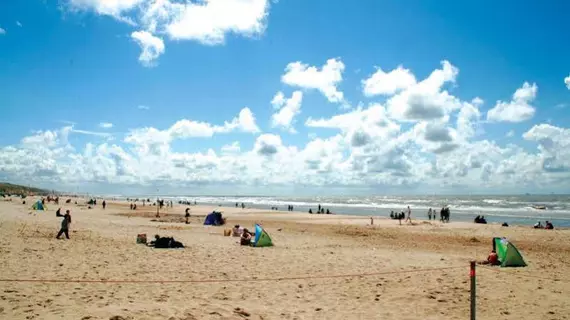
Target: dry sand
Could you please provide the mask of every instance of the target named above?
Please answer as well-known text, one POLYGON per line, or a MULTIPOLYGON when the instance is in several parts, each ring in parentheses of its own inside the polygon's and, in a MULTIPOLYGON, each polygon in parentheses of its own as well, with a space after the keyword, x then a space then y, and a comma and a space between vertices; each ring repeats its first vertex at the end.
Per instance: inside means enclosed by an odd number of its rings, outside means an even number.
POLYGON ((131 212, 126 203, 112 203, 103 211, 100 205, 92 210, 83 205, 60 205, 72 211, 71 240, 55 240, 61 219, 55 217, 56 205, 50 204, 47 212, 30 212, 31 198, 27 203, 0 201, 0 279, 64 280, 61 282, 0 282, 0 319, 466 319, 469 315, 469 288, 468 265, 471 259, 484 259, 490 250, 492 236, 505 236, 514 242, 525 257, 529 266, 525 268, 485 269, 478 266, 478 319, 570 319, 570 230, 534 230, 527 227, 508 227, 460 223, 440 224, 417 221, 415 225, 399 226, 397 221, 376 218, 372 227, 369 218, 265 211, 250 209, 222 208, 230 227, 237 223, 250 228, 256 222, 262 223, 276 245, 270 248, 239 247, 238 239, 223 236, 223 228, 202 226, 203 216, 214 207, 192 206, 191 225, 182 224, 185 205, 163 210, 161 222, 153 221, 156 208, 145 206, 131 212), (174 250, 155 249, 134 243, 138 233, 172 236, 186 244, 186 249, 174 250), (77 280, 102 280, 143 281, 139 283, 73 282, 77 280), (372 273, 376 275, 337 277, 328 276, 372 273), (210 282, 189 281, 217 280, 210 282), (174 280, 190 282, 167 282, 174 280))

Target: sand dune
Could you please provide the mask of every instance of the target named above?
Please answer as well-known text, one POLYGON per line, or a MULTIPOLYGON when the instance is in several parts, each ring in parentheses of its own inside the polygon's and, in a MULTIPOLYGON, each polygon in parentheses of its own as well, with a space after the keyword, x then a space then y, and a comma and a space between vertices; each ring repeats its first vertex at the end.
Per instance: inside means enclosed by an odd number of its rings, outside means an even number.
POLYGON ((334 216, 229 208, 222 208, 230 226, 237 223, 249 227, 260 222, 271 235, 276 245, 270 248, 239 247, 237 238, 223 237, 223 228, 202 226, 203 217, 215 207, 191 206, 191 224, 182 224, 185 205, 163 210, 159 219, 155 218, 156 208, 145 206, 131 212, 126 203, 111 203, 106 210, 75 205, 61 206, 72 210, 71 240, 55 240, 61 219, 55 217, 55 207, 52 203, 47 212, 30 212, 29 205, 0 200, 0 267, 2 279, 57 280, 64 282, 0 282, 0 319, 155 319, 466 319, 469 313, 469 292, 468 263, 472 258, 484 259, 490 249, 492 236, 506 236, 516 243, 530 265, 526 269, 478 269, 478 314, 481 319, 570 319, 570 274, 570 230, 545 231, 518 227, 503 228, 493 225, 475 225, 463 223, 440 224, 417 221, 415 225, 399 226, 397 221, 376 218, 372 227, 369 217, 334 216), (134 243, 138 234, 173 236, 187 246, 181 250, 159 250, 134 243), (92 280, 127 281, 123 282, 74 282, 92 280))

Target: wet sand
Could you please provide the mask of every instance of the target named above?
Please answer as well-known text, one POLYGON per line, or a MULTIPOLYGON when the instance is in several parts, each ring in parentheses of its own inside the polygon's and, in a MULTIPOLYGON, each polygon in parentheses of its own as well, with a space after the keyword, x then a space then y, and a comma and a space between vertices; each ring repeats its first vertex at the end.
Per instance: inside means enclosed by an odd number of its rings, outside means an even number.
POLYGON ((72 210, 71 240, 55 240, 61 220, 55 216, 56 205, 49 203, 47 212, 31 212, 32 199, 28 199, 28 205, 0 200, 0 266, 2 279, 43 280, 39 282, 0 282, 0 319, 144 319, 466 319, 469 314, 469 260, 484 259, 490 250, 492 236, 506 236, 517 245, 529 265, 525 268, 478 268, 478 318, 486 319, 570 319, 570 230, 536 230, 520 227, 415 221, 414 225, 399 225, 397 220, 376 218, 372 227, 369 217, 322 215, 191 205, 191 224, 183 224, 185 206, 179 205, 161 210, 161 217, 156 221, 156 207, 141 206, 135 211, 129 210, 127 203, 112 202, 104 211, 100 206, 89 210, 86 205, 60 204, 62 208, 72 210), (223 236, 223 230, 237 224, 250 228, 260 222, 271 236, 275 246, 270 248, 240 247, 237 238, 223 236), (155 249, 135 243, 137 233, 172 236, 186 245, 186 249, 174 250, 155 249), (202 226, 203 217, 215 208, 222 210, 229 223, 226 227, 202 226), (101 280, 122 282, 96 282, 101 280))

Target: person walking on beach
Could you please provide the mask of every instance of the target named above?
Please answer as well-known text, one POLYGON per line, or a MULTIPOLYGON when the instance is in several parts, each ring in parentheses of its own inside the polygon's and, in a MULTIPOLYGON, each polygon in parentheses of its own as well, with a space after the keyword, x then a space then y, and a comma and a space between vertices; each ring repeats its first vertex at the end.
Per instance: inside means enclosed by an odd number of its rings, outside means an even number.
POLYGON ((59 217, 63 217, 62 223, 61 224, 61 228, 56 237, 56 239, 60 239, 60 238, 64 233, 66 237, 65 238, 70 239, 69 234, 69 226, 71 223, 71 219, 70 210, 66 210, 66 214, 62 216, 60 212, 61 208, 56 211, 56 216, 59 217))
POLYGON ((105 209, 106 207, 106 202, 104 199, 102 203, 102 208, 105 209))
POLYGON ((432 215, 432 210, 433 209, 429 208, 428 213, 428 220, 431 221, 432 215))
POLYGON ((407 208, 407 217, 405 221, 406 222, 410 221, 408 222, 412 223, 411 216, 411 210, 409 205, 407 208))

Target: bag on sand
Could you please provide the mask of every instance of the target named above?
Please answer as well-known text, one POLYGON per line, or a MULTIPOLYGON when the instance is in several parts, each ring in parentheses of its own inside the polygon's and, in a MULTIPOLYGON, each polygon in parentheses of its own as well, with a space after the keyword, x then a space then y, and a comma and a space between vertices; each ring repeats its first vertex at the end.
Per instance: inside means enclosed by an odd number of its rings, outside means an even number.
POLYGON ((232 230, 230 229, 224 229, 224 236, 231 236, 232 230))
POLYGON ((139 244, 146 244, 147 242, 147 238, 146 234, 138 234, 137 236, 136 243, 139 244))

